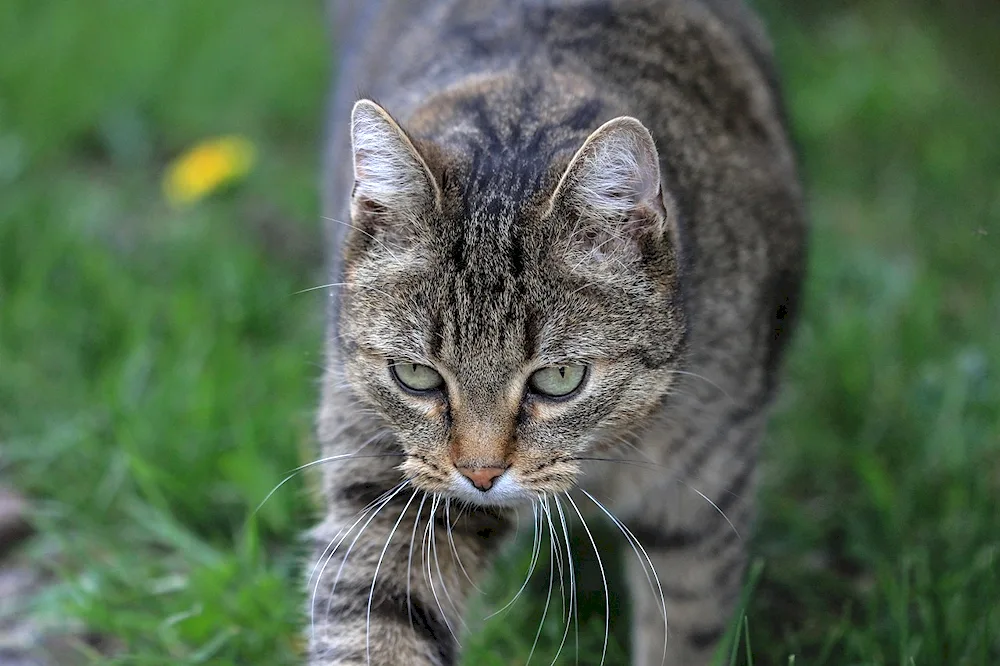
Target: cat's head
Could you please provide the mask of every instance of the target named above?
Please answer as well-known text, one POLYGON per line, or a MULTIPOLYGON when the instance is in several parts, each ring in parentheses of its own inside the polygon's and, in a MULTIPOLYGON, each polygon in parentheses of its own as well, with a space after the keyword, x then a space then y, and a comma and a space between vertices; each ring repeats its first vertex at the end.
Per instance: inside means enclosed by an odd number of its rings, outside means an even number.
POLYGON ((571 488, 583 459, 604 456, 622 436, 641 427, 666 397, 683 344, 685 327, 678 288, 679 261, 675 206, 663 195, 656 147, 648 130, 635 118, 618 117, 597 128, 573 153, 550 165, 548 180, 528 195, 514 187, 472 192, 469 164, 443 147, 413 141, 379 105, 363 99, 354 108, 351 125, 355 175, 350 225, 343 248, 343 289, 337 324, 341 360, 349 390, 392 432, 406 455, 400 469, 417 487, 482 504, 505 504, 571 488))

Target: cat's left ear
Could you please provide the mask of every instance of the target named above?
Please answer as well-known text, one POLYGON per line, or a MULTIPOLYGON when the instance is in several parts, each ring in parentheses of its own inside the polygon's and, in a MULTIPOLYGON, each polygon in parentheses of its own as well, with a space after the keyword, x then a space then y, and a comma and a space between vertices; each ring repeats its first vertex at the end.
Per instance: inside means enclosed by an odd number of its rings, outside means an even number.
POLYGON ((609 121, 592 133, 573 157, 558 184, 549 204, 549 214, 558 209, 571 214, 615 245, 638 247, 645 238, 660 239, 667 229, 668 215, 661 190, 659 159, 653 138, 644 125, 634 117, 622 116, 609 121))

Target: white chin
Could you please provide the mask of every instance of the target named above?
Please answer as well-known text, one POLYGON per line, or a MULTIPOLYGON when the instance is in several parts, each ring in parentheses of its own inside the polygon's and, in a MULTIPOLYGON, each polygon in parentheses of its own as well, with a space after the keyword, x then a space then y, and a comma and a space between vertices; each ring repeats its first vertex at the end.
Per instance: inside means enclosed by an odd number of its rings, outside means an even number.
POLYGON ((489 490, 483 491, 476 488, 464 477, 456 471, 453 474, 448 494, 456 498, 474 505, 501 507, 509 507, 521 504, 527 504, 534 495, 526 490, 509 474, 503 475, 497 479, 489 490))

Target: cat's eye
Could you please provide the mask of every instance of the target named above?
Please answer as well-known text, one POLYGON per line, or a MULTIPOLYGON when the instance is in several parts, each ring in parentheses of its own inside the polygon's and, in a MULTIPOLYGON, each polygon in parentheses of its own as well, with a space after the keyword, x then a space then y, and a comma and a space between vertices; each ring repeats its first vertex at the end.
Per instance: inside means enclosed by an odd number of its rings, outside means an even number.
POLYGON ((530 389, 534 392, 547 397, 558 398, 565 397, 577 390, 582 384, 586 376, 587 366, 583 365, 560 365, 541 368, 532 374, 528 382, 530 389))
POLYGON ((390 361, 390 367, 391 373, 397 382, 404 388, 414 392, 427 392, 440 388, 444 382, 440 374, 431 367, 415 363, 390 361))

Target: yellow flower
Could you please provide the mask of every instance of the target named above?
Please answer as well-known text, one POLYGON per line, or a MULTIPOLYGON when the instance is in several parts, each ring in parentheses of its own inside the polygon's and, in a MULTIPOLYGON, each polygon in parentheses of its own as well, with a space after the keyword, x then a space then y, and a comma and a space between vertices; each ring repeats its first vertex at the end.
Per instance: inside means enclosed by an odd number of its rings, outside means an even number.
POLYGON ((168 168, 163 181, 164 195, 171 204, 178 206, 188 205, 196 202, 223 186, 242 179, 251 169, 255 160, 255 148, 247 138, 233 135, 220 137, 199 143, 176 159, 168 168))

